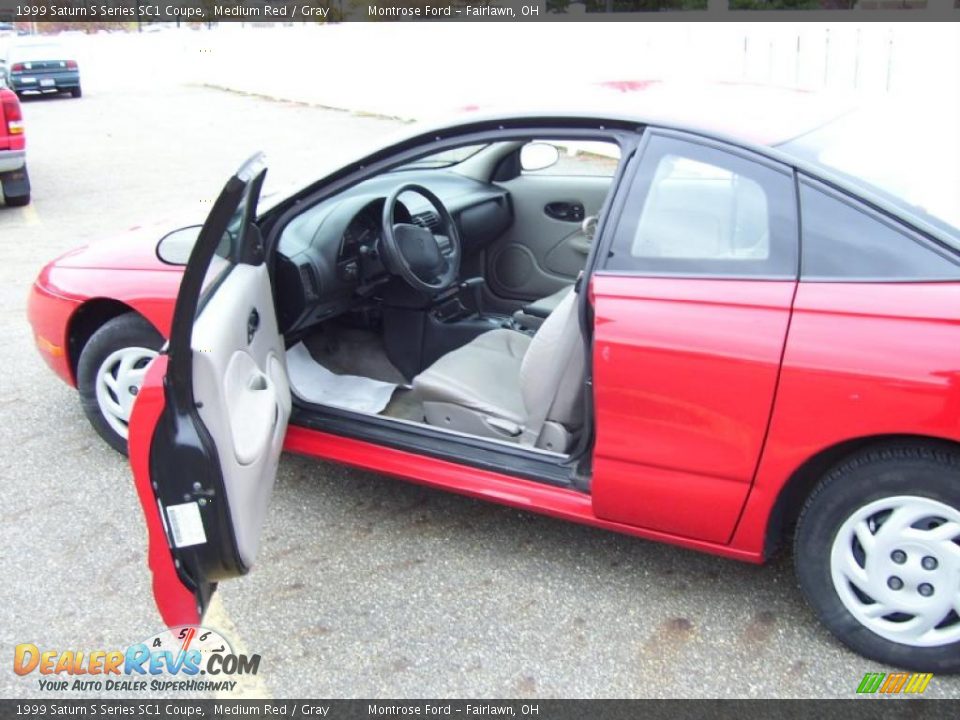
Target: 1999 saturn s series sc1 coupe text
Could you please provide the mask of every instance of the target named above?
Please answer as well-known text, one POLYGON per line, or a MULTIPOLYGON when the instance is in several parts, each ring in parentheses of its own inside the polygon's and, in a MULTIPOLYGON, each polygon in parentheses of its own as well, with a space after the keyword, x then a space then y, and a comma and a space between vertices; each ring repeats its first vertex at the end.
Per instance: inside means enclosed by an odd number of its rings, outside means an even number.
POLYGON ((933 155, 900 147, 902 129, 884 130, 887 116, 827 107, 802 93, 733 86, 705 90, 686 100, 656 83, 637 83, 601 109, 504 113, 468 113, 456 121, 416 131, 282 199, 257 205, 265 168, 257 155, 227 182, 204 225, 153 237, 138 236, 72 251, 43 269, 32 291, 28 310, 39 350, 54 371, 79 388, 86 412, 102 436, 129 455, 147 526, 156 604, 168 625, 199 623, 217 583, 245 574, 254 563, 281 449, 345 463, 552 516, 751 562, 762 562, 791 537, 800 587, 823 623, 849 647, 877 661, 925 671, 960 672, 960 232, 956 149, 933 155), (596 160, 593 172, 564 172, 557 144, 596 160))

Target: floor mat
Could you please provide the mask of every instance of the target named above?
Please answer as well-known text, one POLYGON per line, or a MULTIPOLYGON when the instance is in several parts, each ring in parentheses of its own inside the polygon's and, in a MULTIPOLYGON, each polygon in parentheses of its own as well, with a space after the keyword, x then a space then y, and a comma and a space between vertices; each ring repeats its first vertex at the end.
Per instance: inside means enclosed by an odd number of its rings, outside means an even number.
POLYGON ((381 414, 388 417, 421 423, 425 423, 425 413, 423 405, 418 398, 414 391, 403 388, 399 388, 394 394, 388 405, 381 414))
POLYGON ((344 375, 357 375, 396 384, 403 385, 406 381, 403 376, 388 359, 379 334, 369 330, 350 328, 342 328, 328 325, 322 332, 316 332, 303 340, 312 357, 330 371, 344 375))
POLYGON ((388 404, 397 385, 396 384, 353 375, 335 374, 313 359, 306 346, 301 342, 288 350, 286 354, 289 377, 292 390, 300 398, 308 402, 360 412, 374 414, 380 413, 388 404))

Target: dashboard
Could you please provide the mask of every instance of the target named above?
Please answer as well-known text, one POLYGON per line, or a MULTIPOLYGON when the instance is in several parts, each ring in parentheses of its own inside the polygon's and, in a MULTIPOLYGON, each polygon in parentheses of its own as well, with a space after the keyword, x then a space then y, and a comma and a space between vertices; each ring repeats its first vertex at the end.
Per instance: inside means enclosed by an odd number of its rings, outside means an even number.
MULTIPOLYGON (((368 180, 332 198, 307 209, 288 223, 279 236, 275 272, 281 332, 291 333, 343 313, 374 295, 378 287, 392 278, 382 261, 380 252, 382 212, 386 198, 399 184, 416 183, 428 188, 438 196, 451 214, 459 229, 465 258, 478 252, 491 243, 511 225, 512 213, 508 194, 503 188, 478 182, 449 171, 424 170, 387 173, 368 180)), ((402 195, 395 212, 394 222, 414 223, 432 229, 440 223, 439 215, 425 199, 411 193, 402 195)))

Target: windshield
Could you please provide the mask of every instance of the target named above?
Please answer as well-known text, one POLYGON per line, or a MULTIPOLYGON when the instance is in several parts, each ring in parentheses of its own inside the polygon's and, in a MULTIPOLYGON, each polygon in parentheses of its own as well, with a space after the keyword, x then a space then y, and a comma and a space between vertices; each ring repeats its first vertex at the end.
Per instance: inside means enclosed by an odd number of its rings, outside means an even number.
POLYGON ((805 135, 781 145, 780 149, 845 176, 848 180, 879 194, 892 203, 910 211, 925 221, 960 239, 960 137, 956 104, 946 101, 937 106, 937 112, 918 112, 916 104, 902 102, 899 107, 865 108, 847 114, 805 135))
POLYGON ((401 170, 432 168, 447 168, 455 165, 471 157, 487 146, 486 144, 474 144, 441 151, 399 166, 396 170, 401 170))

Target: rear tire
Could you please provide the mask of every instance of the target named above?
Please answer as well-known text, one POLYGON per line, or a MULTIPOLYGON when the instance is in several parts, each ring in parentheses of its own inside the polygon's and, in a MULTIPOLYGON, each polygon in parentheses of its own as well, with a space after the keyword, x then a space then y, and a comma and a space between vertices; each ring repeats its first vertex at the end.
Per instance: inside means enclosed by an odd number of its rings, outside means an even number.
POLYGON ((10 207, 20 207, 29 205, 31 198, 30 192, 25 195, 10 197, 5 197, 6 205, 10 207))
POLYGON ((25 165, 21 170, 8 172, 0 175, 0 187, 2 187, 5 204, 9 207, 19 207, 28 205, 31 200, 31 187, 27 168, 25 165))
POLYGON ((130 312, 111 319, 93 334, 81 352, 77 370, 77 383, 83 410, 94 429, 109 445, 122 454, 127 455, 127 426, 130 410, 141 385, 146 368, 163 344, 163 338, 150 323, 138 314, 130 312))
POLYGON ((82 91, 81 87, 71 88, 70 92, 73 98, 80 98, 82 95, 82 91))
POLYGON ((917 444, 891 446, 862 452, 834 468, 809 497, 798 521, 794 550, 796 572, 802 592, 823 623, 847 646, 874 661, 923 672, 960 673, 960 512, 960 452, 950 446, 917 444))

